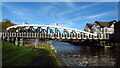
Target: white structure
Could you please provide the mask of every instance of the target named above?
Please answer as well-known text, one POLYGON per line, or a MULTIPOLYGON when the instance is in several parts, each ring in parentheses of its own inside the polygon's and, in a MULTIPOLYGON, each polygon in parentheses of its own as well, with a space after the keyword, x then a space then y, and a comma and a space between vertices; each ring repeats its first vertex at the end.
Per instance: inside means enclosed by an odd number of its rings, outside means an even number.
POLYGON ((78 33, 82 32, 87 34, 88 36, 89 34, 92 35, 97 36, 97 34, 95 34, 84 31, 76 29, 63 27, 59 26, 55 25, 57 26, 47 25, 39 25, 29 24, 25 24, 23 25, 17 25, 8 27, 6 30, 8 30, 12 28, 22 27, 26 27, 27 28, 31 26, 35 27, 33 28, 42 27, 43 29, 47 29, 47 27, 50 27, 52 29, 58 28, 60 30, 64 30, 65 28, 68 32, 75 31, 77 33, 78 33))
POLYGON ((94 24, 87 23, 84 29, 84 31, 89 32, 91 32, 91 28, 94 24))
POLYGON ((94 24, 86 24, 86 26, 84 30, 88 32, 95 33, 93 34, 100 33, 108 33, 113 34, 114 32, 114 25, 116 22, 116 20, 108 22, 97 21, 96 20, 94 24), (89 26, 89 27, 88 28, 88 26, 89 26))

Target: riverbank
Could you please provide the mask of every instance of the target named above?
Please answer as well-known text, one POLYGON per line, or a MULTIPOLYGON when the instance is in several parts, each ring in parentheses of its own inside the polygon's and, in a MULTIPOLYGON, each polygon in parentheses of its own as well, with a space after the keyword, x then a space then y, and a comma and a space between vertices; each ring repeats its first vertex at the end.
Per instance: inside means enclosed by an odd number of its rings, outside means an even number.
POLYGON ((63 41, 61 42, 66 42, 72 44, 76 46, 92 46, 101 48, 105 48, 104 47, 99 45, 97 41, 63 41))
POLYGON ((50 43, 58 50, 57 54, 62 58, 65 64, 69 67, 77 67, 75 68, 82 67, 93 67, 91 66, 96 67, 113 67, 115 64, 116 66, 119 65, 119 60, 118 60, 119 58, 119 54, 120 52, 118 50, 114 49, 105 48, 101 48, 93 46, 81 46, 75 45, 65 42, 51 41, 50 43), (118 61, 116 61, 117 59, 118 61))
POLYGON ((3 60, 2 64, 3 68, 5 66, 44 66, 42 67, 51 66, 53 68, 57 67, 56 66, 60 68, 61 64, 60 62, 56 57, 52 50, 49 46, 48 44, 44 44, 36 46, 33 50, 33 47, 23 46, 16 46, 8 42, 2 41, 2 50, 3 48, 2 55, 3 53, 2 58, 2 62, 3 60))
POLYGON ((113 49, 120 48, 120 42, 116 42, 109 40, 111 41, 98 41, 95 40, 91 41, 62 41, 65 42, 78 46, 90 46, 102 48, 107 48, 105 47, 113 49))
POLYGON ((116 48, 120 48, 120 42, 115 42, 113 47, 116 48))
POLYGON ((36 59, 32 61, 29 65, 32 66, 40 66, 44 67, 48 66, 53 68, 57 68, 55 67, 60 68, 61 64, 62 65, 60 61, 58 59, 55 53, 55 50, 49 46, 51 45, 49 44, 40 44, 42 45, 38 45, 34 48, 40 49, 40 53, 39 57, 38 55, 36 59), (38 64, 38 62, 39 62, 39 63, 38 64))

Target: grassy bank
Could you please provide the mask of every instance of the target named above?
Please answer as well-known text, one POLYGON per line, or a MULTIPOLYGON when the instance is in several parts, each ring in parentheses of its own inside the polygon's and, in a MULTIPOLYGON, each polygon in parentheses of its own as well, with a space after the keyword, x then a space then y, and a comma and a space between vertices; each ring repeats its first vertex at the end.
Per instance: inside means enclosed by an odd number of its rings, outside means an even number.
POLYGON ((60 66, 60 63, 57 59, 51 48, 47 45, 45 44, 37 46, 35 49, 30 48, 32 47, 20 46, 16 46, 8 42, 2 41, 2 59, 3 63, 2 61, 2 66, 32 66, 31 63, 42 63, 37 65, 32 65, 35 66, 46 65, 47 67, 46 63, 47 65, 50 61, 50 64, 49 65, 53 67, 60 66), (37 59, 41 60, 39 62, 35 62, 36 58, 37 59), (44 65, 43 63, 44 61, 44 65))
MULTIPOLYGON (((59 67, 60 68, 61 64, 61 63, 57 58, 53 50, 50 46, 49 44, 42 44, 35 47, 41 50, 45 50, 41 53, 43 54, 44 52, 44 56, 50 59, 51 59, 52 62, 50 63, 54 65, 53 67, 59 67), (46 53, 46 54, 45 55, 45 53, 46 53)), ((46 62, 49 63, 51 62, 46 62)), ((42 54, 42 56, 43 56, 43 55, 42 54)))
POLYGON ((39 49, 35 49, 33 52, 31 48, 29 48, 22 46, 16 46, 8 42, 2 41, 2 62, 3 60, 2 65, 5 66, 25 66, 29 64, 32 60, 34 60, 35 57, 39 55, 39 49))

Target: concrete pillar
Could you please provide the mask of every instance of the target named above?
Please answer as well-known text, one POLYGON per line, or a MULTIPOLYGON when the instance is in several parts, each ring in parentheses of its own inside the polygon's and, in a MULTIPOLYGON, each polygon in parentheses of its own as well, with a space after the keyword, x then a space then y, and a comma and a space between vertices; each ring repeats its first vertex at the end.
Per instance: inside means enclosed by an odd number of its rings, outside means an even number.
POLYGON ((5 40, 5 37, 3 35, 1 39, 4 40, 5 40))
POLYGON ((80 32, 79 38, 81 39, 82 34, 80 32))
POLYGON ((10 38, 8 36, 7 39, 8 43, 10 40, 10 38))
POLYGON ((38 45, 38 39, 36 38, 34 46, 35 44, 35 46, 38 45))
POLYGON ((19 41, 17 37, 15 40, 15 45, 19 45, 19 41))
POLYGON ((23 46, 23 38, 20 38, 20 42, 19 40, 20 46, 23 46))
POLYGON ((84 38, 84 34, 82 32, 81 37, 82 40, 84 38))
POLYGON ((35 37, 37 37, 37 34, 35 32, 35 37))
POLYGON ((14 43, 14 38, 11 38, 11 43, 14 43))
POLYGON ((109 34, 107 34, 108 40, 109 38, 109 34))

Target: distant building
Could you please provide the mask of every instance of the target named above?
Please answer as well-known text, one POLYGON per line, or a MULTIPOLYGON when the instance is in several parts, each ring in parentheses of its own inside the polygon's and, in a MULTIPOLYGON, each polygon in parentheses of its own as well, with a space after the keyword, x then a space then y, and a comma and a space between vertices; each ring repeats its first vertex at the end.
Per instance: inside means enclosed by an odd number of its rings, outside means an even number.
POLYGON ((84 29, 84 31, 89 32, 91 32, 91 28, 94 24, 87 23, 84 29))
POLYGON ((116 24, 115 22, 114 29, 114 37, 116 41, 120 41, 120 22, 119 20, 116 24))
POLYGON ((116 20, 108 22, 97 21, 96 20, 94 24, 91 24, 93 25, 89 27, 91 28, 86 28, 88 27, 87 23, 84 30, 88 32, 95 33, 108 33, 113 34, 114 32, 114 25, 116 22, 116 20))

